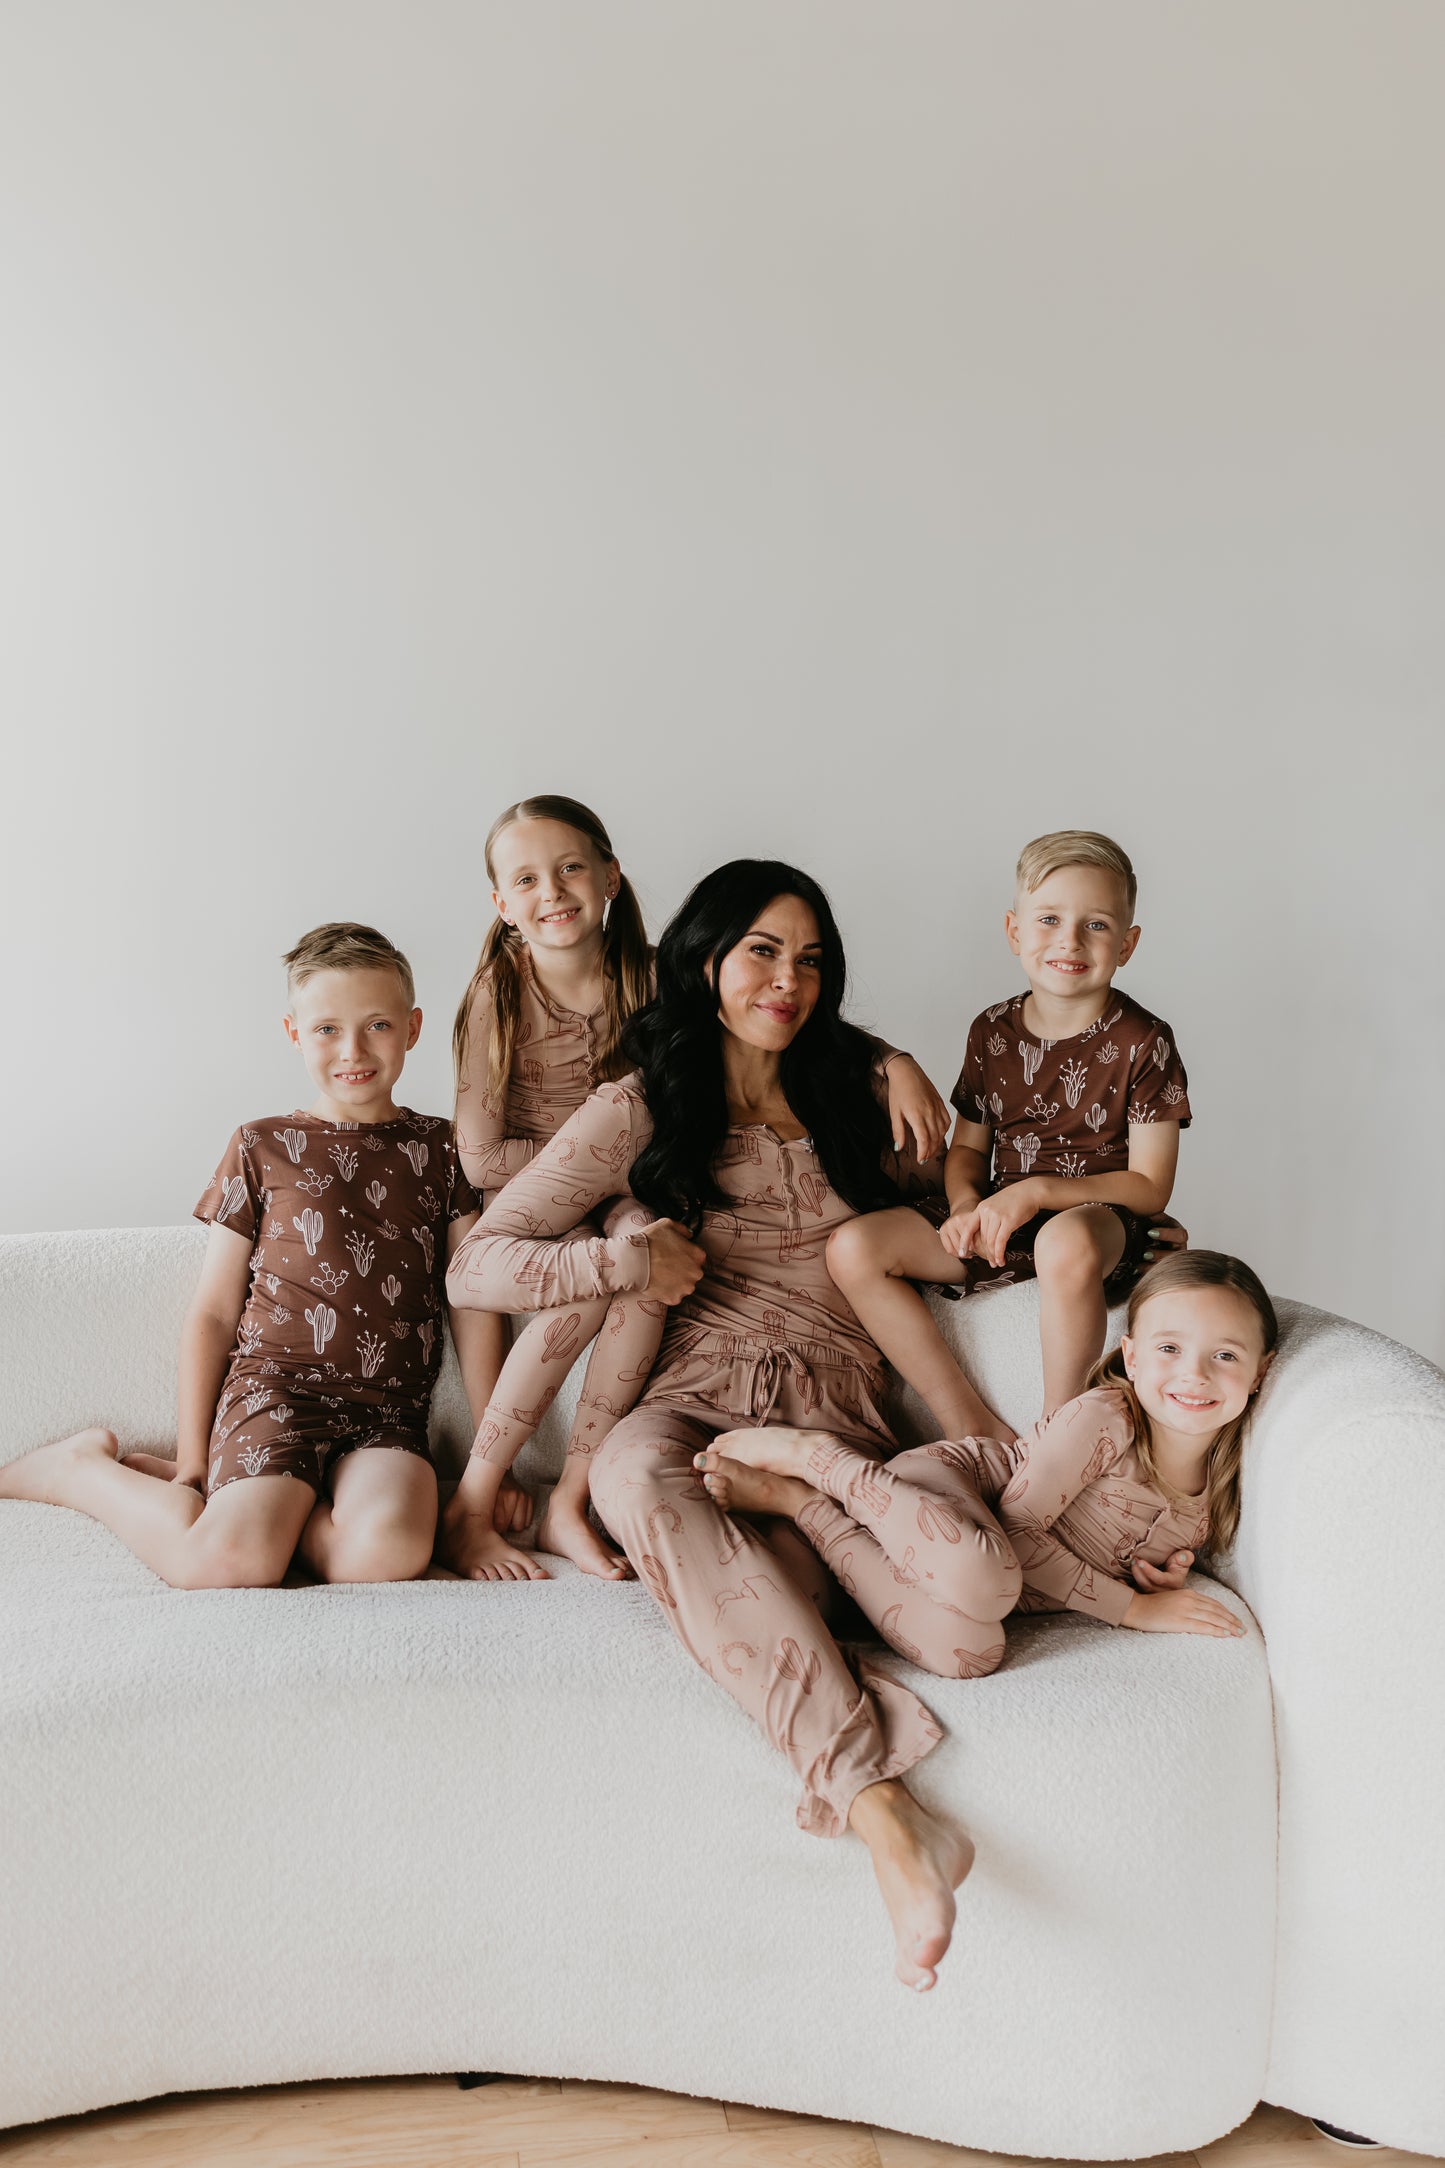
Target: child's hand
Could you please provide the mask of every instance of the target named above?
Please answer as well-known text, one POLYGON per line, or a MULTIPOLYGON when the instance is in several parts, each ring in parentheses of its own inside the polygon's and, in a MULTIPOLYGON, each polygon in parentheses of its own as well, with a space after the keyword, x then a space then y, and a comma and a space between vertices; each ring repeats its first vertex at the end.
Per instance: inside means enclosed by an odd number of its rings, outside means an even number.
POLYGON ((650 1267, 646 1293, 668 1305, 675 1305, 691 1294, 701 1277, 706 1264, 706 1253, 689 1239, 684 1229, 674 1220, 661 1218, 641 1231, 649 1249, 650 1267))
POLYGON ((1032 1192, 1032 1185, 1025 1180, 1007 1186, 984 1199, 978 1209, 972 1239, 972 1252, 998 1268, 1004 1266, 1009 1238, 1041 1209, 1032 1192))
POLYGON ((978 1231, 979 1207, 975 1205, 953 1213, 938 1230, 940 1242, 949 1254, 963 1261, 973 1254, 978 1231))
POLYGON ((894 1151, 902 1152, 907 1147, 907 1131, 912 1131, 916 1159, 927 1162, 941 1156, 947 1140, 950 1118, 948 1107, 920 1066, 905 1053, 887 1064, 888 1108, 894 1151))
POLYGON ((1134 1596, 1121 1624, 1138 1630, 1200 1634, 1219 1637, 1241 1637, 1245 1631, 1244 1625, 1221 1603, 1195 1590, 1169 1589, 1154 1593, 1141 1593, 1134 1596))
POLYGON ((1186 1585, 1188 1573, 1194 1561, 1194 1552, 1180 1549, 1171 1555, 1164 1568, 1158 1568, 1147 1561, 1136 1557, 1131 1564, 1132 1576, 1138 1588, 1148 1593, 1182 1588, 1186 1585))
POLYGON ((498 1494, 493 1515, 493 1527, 498 1534, 522 1533, 531 1525, 534 1512, 534 1502, 531 1494, 509 1476, 504 1476, 498 1494))

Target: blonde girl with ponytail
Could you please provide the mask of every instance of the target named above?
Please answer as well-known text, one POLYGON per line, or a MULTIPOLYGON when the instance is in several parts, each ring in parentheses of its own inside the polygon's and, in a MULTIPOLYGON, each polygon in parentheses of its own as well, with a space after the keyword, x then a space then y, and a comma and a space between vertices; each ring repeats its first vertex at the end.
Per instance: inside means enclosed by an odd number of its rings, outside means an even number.
MULTIPOLYGON (((571 797, 548 793, 506 807, 486 836, 485 861, 496 913, 454 1024, 457 1145, 465 1174, 488 1201, 546 1145, 596 1088, 626 1071, 619 1040, 626 1020, 652 997, 652 964, 641 910, 599 816, 571 797)), ((490 1503, 521 1446, 534 1430, 578 1354, 597 1335, 559 1481, 538 1530, 538 1546, 602 1577, 623 1578, 630 1569, 590 1525, 587 1512, 589 1459, 638 1395, 660 1340, 666 1306, 632 1294, 581 1300, 532 1318, 509 1350, 505 1319, 496 1314, 492 1393, 472 1450, 482 1468, 443 1514, 442 1555, 469 1578, 546 1578, 535 1557, 514 1547, 492 1526, 490 1503)), ((604 1214, 599 1233, 644 1239, 652 1217, 625 1194, 604 1214)))

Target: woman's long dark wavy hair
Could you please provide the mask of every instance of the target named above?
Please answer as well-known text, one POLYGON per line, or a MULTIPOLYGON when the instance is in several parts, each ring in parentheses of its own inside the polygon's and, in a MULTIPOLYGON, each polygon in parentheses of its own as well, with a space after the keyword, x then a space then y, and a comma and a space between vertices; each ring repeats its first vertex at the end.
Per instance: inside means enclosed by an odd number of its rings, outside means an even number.
POLYGON ((631 1190, 658 1216, 676 1219, 695 1234, 707 1209, 727 1207, 712 1167, 729 1126, 716 987, 720 965, 778 897, 795 896, 813 911, 821 945, 819 994, 812 1014, 781 1057, 780 1080, 788 1106, 809 1132, 824 1173, 835 1190, 860 1212, 898 1204, 901 1192, 884 1166, 892 1147, 889 1121, 873 1089, 875 1042, 840 1014, 846 990, 846 965, 841 939, 827 895, 811 877, 787 863, 758 859, 730 861, 700 880, 663 930, 656 952, 656 996, 624 1025, 623 1050, 641 1072, 655 1132, 631 1170, 631 1190))

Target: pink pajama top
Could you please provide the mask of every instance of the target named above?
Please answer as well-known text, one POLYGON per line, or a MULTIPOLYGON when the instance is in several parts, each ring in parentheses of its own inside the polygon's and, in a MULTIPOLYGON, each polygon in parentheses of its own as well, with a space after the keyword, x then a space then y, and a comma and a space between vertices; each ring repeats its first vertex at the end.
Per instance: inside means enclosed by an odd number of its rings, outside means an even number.
MULTIPOLYGON (((536 980, 528 950, 520 952, 520 1017, 508 1086, 499 1097, 490 1088, 490 1054, 495 1015, 490 978, 481 981, 469 1012, 465 1067, 458 1081, 456 1113, 457 1145, 464 1173, 480 1194, 494 1194, 519 1172, 581 1107, 600 1082, 597 1064, 606 1022, 603 1004, 586 1013, 563 1008, 548 996, 536 980)), ((876 1059, 883 1066, 900 1051, 875 1037, 876 1059)))
MULTIPOLYGON (((877 1405, 884 1387, 883 1358, 827 1270, 826 1245, 833 1230, 857 1215, 831 1187, 809 1138, 785 1142, 767 1125, 747 1125, 727 1131, 713 1169, 727 1205, 706 1211, 697 1239, 708 1261, 694 1294, 672 1309, 643 1402, 696 1400, 745 1422, 765 1420, 786 1384, 785 1400, 823 1428, 891 1450, 895 1444, 877 1405)), ((636 1233, 607 1237, 579 1226, 604 1200, 625 1191, 631 1167, 653 1132, 638 1076, 603 1085, 506 1186, 458 1249, 451 1274, 461 1299, 499 1307, 550 1309, 586 1297, 645 1291, 651 1266, 646 1241, 636 1233), (509 1285, 519 1298, 507 1304, 497 1298, 509 1285)))
POLYGON ((583 1104, 598 1082, 597 1056, 605 1028, 604 1006, 585 1013, 564 1008, 549 999, 537 982, 525 947, 520 955, 521 1011, 509 1080, 500 1098, 491 1091, 489 1071, 494 1012, 490 979, 482 980, 469 1012, 466 1060, 457 1093, 457 1144, 463 1170, 478 1192, 495 1193, 520 1171, 583 1104))
POLYGON ((1024 1590, 1017 1607, 1022 1612, 1073 1609, 1117 1626, 1137 1591, 1128 1576, 1135 1556, 1162 1567, 1175 1550, 1201 1551, 1209 1531, 1206 1499, 1173 1494, 1144 1472, 1139 1460, 1128 1394, 1102 1386, 1069 1401, 1010 1445, 996 1440, 964 1440, 946 1450, 971 1464, 970 1475, 1007 1535, 1024 1575, 1024 1590))

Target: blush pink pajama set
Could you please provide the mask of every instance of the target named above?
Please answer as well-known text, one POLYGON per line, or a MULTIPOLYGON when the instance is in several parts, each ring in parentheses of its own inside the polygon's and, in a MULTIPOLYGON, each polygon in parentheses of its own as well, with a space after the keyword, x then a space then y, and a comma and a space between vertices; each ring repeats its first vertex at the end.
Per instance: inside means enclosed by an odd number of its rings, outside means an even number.
MULTIPOLYGON (((462 1168, 488 1202, 524 1169, 586 1101, 598 1082, 597 1053, 605 1018, 601 1008, 585 1014, 558 1006, 539 988, 526 949, 520 951, 521 1014, 506 1091, 499 1099, 491 1089, 489 1067, 494 1015, 490 982, 483 981, 469 1013, 465 1069, 458 1082, 457 1141, 462 1168)), ((661 1339, 666 1306, 646 1299, 589 1292, 534 1320, 518 1337, 505 1362, 478 1431, 476 1451, 506 1468, 538 1425, 580 1353, 596 1335, 567 1449, 569 1455, 595 1453, 613 1422, 633 1406, 661 1339)), ((597 1199, 604 1216, 585 1230, 597 1236, 627 1234, 648 1224, 652 1216, 625 1192, 625 1174, 597 1199)), ((495 1300, 479 1301, 474 1291, 462 1299, 471 1306, 515 1313, 544 1307, 503 1288, 495 1300)))
MULTIPOLYGON (((727 1205, 706 1212, 697 1238, 708 1260, 697 1290, 669 1313, 658 1359, 638 1407, 614 1427, 592 1465, 591 1488, 599 1512, 691 1655, 760 1725, 801 1777, 800 1827, 837 1835, 859 1790, 910 1769, 941 1737, 938 1722, 912 1690, 858 1653, 844 1654, 820 1616, 828 1569, 893 1648, 937 1675, 975 1677, 993 1670, 1004 1652, 1002 1621, 1012 1610, 1075 1608, 1117 1623, 1134 1593, 1122 1580, 1135 1553, 1157 1562, 1201 1537, 1198 1514, 1175 1508, 1133 1463, 1127 1406, 1119 1393, 1087 1393, 1016 1444, 974 1439, 897 1453, 880 1410, 882 1358, 826 1270, 826 1240, 854 1211, 830 1186, 809 1140, 784 1141, 764 1124, 728 1130, 713 1170, 727 1205), (819 1431, 808 1474, 817 1492, 792 1525, 725 1513, 706 1495, 692 1458, 721 1432, 773 1422, 819 1431)), ((450 1299, 490 1307, 548 1307, 642 1290, 650 1267, 646 1244, 633 1232, 597 1233, 585 1216, 621 1186, 652 1128, 638 1079, 602 1086, 492 1204, 458 1249, 449 1274, 450 1299)))

